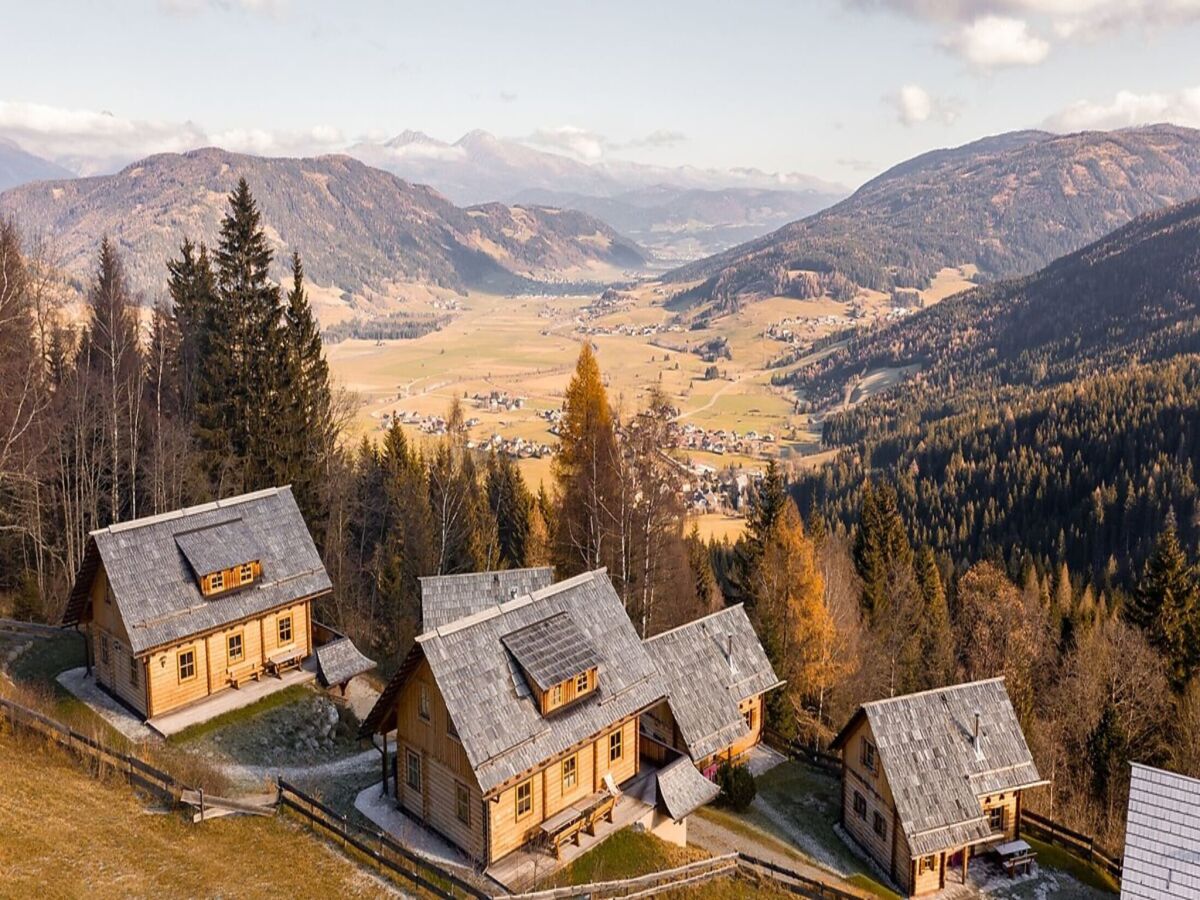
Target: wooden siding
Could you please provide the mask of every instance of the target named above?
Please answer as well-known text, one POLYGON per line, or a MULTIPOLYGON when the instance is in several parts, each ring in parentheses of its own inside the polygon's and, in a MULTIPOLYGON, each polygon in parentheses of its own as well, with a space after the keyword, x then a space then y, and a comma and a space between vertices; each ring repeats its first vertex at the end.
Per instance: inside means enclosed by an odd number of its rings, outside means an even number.
POLYGON ((579 675, 587 675, 587 685, 586 690, 580 691, 577 685, 577 677, 573 677, 562 682, 544 693, 540 693, 536 687, 532 688, 538 696, 543 715, 558 709, 595 690, 597 677, 597 670, 593 668, 579 675), (559 695, 556 699, 556 688, 559 695))
POLYGON ((751 720, 750 733, 745 737, 733 743, 727 752, 730 757, 735 758, 750 750, 760 742, 763 729, 763 695, 756 695, 742 701, 739 705, 739 710, 745 718, 748 714, 751 720))
POLYGON ((88 627, 92 646, 93 667, 97 681, 142 715, 146 715, 146 670, 144 661, 133 659, 126 629, 115 604, 108 595, 107 579, 101 567, 93 581, 90 592, 92 607, 92 619, 88 627), (133 679, 132 672, 136 667, 137 679, 133 679))
POLYGON ((843 824, 845 829, 871 856, 883 870, 894 875, 901 887, 908 889, 909 871, 909 859, 907 855, 893 870, 893 834, 897 825, 891 793, 876 749, 874 771, 863 764, 861 748, 864 739, 875 745, 875 740, 868 722, 864 716, 857 728, 849 735, 843 754, 843 824), (884 835, 879 835, 874 829, 875 814, 882 815, 885 828, 884 835), (865 801, 865 813, 861 815, 855 810, 855 792, 865 801))
POLYGON ((261 576, 262 570, 261 564, 257 559, 246 563, 251 566, 250 578, 243 579, 241 573, 242 565, 222 570, 221 572, 205 574, 199 580, 199 584, 202 594, 207 597, 212 596, 217 596, 224 592, 250 584, 261 576), (219 577, 221 587, 215 587, 219 577))

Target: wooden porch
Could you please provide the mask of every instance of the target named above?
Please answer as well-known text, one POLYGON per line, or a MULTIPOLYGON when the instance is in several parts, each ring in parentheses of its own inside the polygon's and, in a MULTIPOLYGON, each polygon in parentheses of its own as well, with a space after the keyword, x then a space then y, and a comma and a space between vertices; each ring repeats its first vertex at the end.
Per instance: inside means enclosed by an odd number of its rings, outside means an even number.
POLYGON ((654 812, 654 803, 656 767, 648 767, 644 764, 639 774, 620 786, 620 793, 612 810, 611 821, 603 818, 595 822, 592 833, 582 829, 576 835, 578 842, 568 841, 561 844, 557 858, 553 846, 536 847, 528 845, 512 852, 500 859, 486 870, 487 875, 511 892, 525 891, 530 889, 583 855, 614 833, 645 818, 654 812))

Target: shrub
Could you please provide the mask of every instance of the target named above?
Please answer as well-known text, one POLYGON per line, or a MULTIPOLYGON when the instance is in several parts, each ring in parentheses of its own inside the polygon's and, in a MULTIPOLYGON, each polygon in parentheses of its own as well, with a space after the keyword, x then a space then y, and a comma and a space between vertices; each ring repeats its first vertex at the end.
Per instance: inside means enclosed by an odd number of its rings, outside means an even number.
POLYGON ((751 804, 757 793, 754 777, 744 764, 731 765, 728 761, 721 763, 717 773, 717 783, 720 788, 718 803, 740 812, 746 810, 751 804))

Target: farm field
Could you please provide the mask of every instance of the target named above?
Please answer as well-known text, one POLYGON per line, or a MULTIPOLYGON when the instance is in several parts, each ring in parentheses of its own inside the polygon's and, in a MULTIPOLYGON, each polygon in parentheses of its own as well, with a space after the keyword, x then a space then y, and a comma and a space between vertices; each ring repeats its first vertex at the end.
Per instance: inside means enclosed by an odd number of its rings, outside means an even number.
MULTIPOLYGON (((403 312, 448 314, 451 320, 440 330, 412 340, 346 340, 326 348, 335 381, 361 400, 353 426, 354 435, 378 435, 384 415, 396 411, 425 416, 444 415, 454 397, 464 400, 465 415, 480 421, 470 429, 470 438, 483 441, 493 435, 555 445, 545 413, 559 409, 581 341, 585 336, 593 342, 613 403, 627 415, 641 407, 651 386, 660 384, 680 411, 679 421, 705 430, 770 433, 779 439, 759 456, 691 452, 693 462, 718 467, 737 465, 760 469, 767 453, 799 461, 821 451, 819 425, 797 411, 790 391, 770 385, 772 373, 786 372, 828 351, 828 347, 773 370, 767 365, 789 350, 850 325, 849 306, 826 297, 808 300, 774 297, 747 304, 736 313, 715 319, 706 328, 664 330, 676 312, 668 308, 669 293, 661 286, 651 282, 627 291, 627 299, 611 312, 585 313, 596 296, 503 296, 478 292, 454 300, 457 308, 447 312, 445 296, 415 295, 401 301, 403 312), (717 360, 718 377, 705 377, 710 364, 691 351, 716 337, 727 340, 731 358, 717 360), (469 398, 497 391, 525 399, 522 409, 486 409, 469 398), (785 321, 800 337, 792 345, 767 337, 767 329, 785 321), (654 325, 664 329, 647 334, 636 333, 654 325)), ((922 299, 928 304, 970 286, 971 267, 942 270, 922 299)), ((887 295, 865 292, 855 302, 868 320, 887 314, 887 295)), ((549 458, 522 459, 521 468, 533 487, 550 478, 549 458)), ((426 439, 416 426, 405 425, 418 444, 426 439)))

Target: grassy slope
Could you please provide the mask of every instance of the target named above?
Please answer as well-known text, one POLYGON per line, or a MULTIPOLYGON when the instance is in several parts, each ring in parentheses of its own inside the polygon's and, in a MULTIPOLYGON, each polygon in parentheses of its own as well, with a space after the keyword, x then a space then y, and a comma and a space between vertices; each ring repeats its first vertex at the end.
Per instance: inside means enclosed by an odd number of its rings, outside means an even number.
POLYGON ((150 815, 123 784, 94 780, 60 754, 34 741, 19 741, 6 734, 0 737, 0 850, 0 868, 7 895, 48 897, 101 896, 204 896, 235 895, 241 897, 318 896, 371 897, 387 892, 384 884, 285 820, 229 818, 194 826, 175 815, 150 815))

